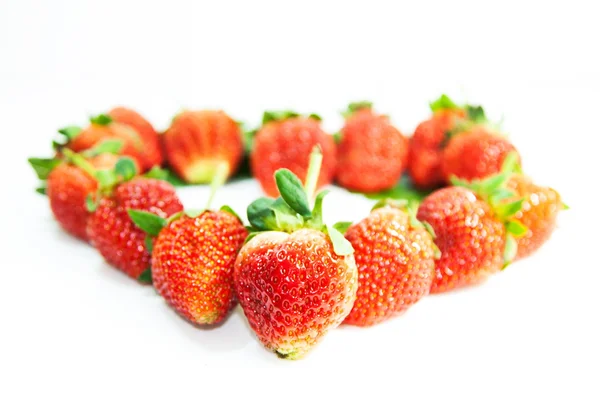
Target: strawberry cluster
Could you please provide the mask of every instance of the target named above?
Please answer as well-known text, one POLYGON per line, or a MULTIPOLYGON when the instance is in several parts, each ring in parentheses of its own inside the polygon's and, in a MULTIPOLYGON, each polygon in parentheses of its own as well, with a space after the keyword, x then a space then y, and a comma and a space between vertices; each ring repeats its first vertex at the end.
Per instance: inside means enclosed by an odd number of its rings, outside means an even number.
POLYGON ((48 196, 53 215, 66 232, 93 245, 109 264, 142 283, 151 284, 175 311, 193 324, 207 325, 220 323, 238 303, 260 342, 283 359, 298 359, 307 353, 326 333, 343 323, 367 327, 400 315, 429 293, 440 293, 475 284, 536 251, 552 235, 559 211, 565 208, 557 191, 537 185, 522 172, 520 154, 498 127, 488 121, 481 106, 459 105, 444 95, 430 105, 432 114, 408 139, 384 115, 376 113, 369 102, 352 103, 344 114, 346 122, 338 134, 328 135, 322 128, 317 114, 302 115, 291 111, 265 112, 260 128, 244 133, 240 124, 222 111, 185 111, 176 116, 165 133, 158 133, 147 120, 133 110, 120 107, 94 117, 86 128, 71 126, 59 130, 61 138, 53 142, 54 157, 28 159, 43 184, 37 191, 48 196), (327 190, 317 191, 334 182, 346 189, 380 199, 362 221, 326 225, 322 211, 327 190), (246 215, 248 226, 229 206, 211 209, 214 192, 246 164, 267 195, 249 203, 246 215), (185 210, 176 193, 175 183, 211 183, 211 194, 203 210, 185 210), (409 193, 395 190, 407 175, 414 190, 409 193))

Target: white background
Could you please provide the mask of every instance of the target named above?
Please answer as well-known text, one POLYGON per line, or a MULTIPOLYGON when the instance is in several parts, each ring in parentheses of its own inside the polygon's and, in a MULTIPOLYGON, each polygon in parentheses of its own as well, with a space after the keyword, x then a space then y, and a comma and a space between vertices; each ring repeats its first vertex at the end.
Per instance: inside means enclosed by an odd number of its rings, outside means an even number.
MULTIPOLYGON (((600 31, 593 2, 343 1, 65 1, 0 0, 0 128, 2 143, 0 326, 0 400, 41 399, 216 399, 229 398, 304 399, 329 396, 413 400, 599 399, 599 286, 597 188, 600 91, 598 48, 600 31), (290 108, 323 114, 327 130, 336 131, 341 123, 338 113, 350 100, 371 99, 408 135, 428 113, 427 103, 443 91, 462 101, 484 104, 494 119, 504 118, 504 126, 522 153, 526 170, 539 182, 558 188, 571 209, 560 217, 560 228, 540 252, 476 288, 423 300, 404 316, 369 329, 346 327, 335 330, 301 362, 282 361, 260 348, 238 308, 221 328, 197 329, 176 316, 150 288, 142 287, 103 263, 93 249, 63 234, 52 220, 46 199, 33 193, 36 181, 25 160, 29 156, 47 156, 56 127, 84 122, 87 116, 121 103, 138 109, 162 130, 180 108, 222 107, 235 117, 256 124, 265 108, 290 108)), ((362 218, 371 203, 338 189, 325 201, 329 220, 362 218)), ((241 211, 260 190, 251 182, 226 186, 215 203, 228 203, 241 211)), ((187 207, 201 206, 207 198, 205 188, 191 188, 180 192, 187 207)))

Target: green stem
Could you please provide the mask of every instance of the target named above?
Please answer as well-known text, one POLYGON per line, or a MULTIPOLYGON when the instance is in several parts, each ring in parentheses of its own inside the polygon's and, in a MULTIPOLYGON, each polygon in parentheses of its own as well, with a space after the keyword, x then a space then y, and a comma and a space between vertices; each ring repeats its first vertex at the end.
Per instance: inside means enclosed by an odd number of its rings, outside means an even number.
POLYGON ((315 145, 310 155, 309 164, 308 170, 305 182, 305 190, 309 203, 313 199, 317 185, 319 175, 321 167, 322 161, 323 156, 319 145, 315 145))
POLYGON ((215 195, 217 191, 225 182, 228 176, 229 172, 229 165, 226 161, 222 161, 217 164, 214 175, 211 181, 210 188, 210 192, 206 207, 207 211, 209 209, 213 201, 215 195))
POLYGON ((78 154, 67 148, 63 148, 62 152, 68 161, 85 172, 92 177, 95 178, 96 174, 96 170, 91 163, 88 162, 82 155, 78 154))

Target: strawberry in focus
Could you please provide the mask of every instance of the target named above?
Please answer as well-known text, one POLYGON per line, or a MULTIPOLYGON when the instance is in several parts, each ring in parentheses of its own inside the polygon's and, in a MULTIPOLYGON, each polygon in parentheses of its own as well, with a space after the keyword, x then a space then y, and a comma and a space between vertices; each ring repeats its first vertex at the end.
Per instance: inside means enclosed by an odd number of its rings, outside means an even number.
POLYGON ((332 182, 336 167, 336 148, 334 138, 322 130, 320 124, 320 117, 314 114, 304 117, 294 112, 286 111, 282 112, 265 112, 263 118, 263 125, 257 132, 253 140, 253 147, 250 157, 251 168, 253 175, 259 182, 264 192, 271 197, 275 197, 279 195, 277 186, 273 174, 280 168, 288 169, 303 181, 307 176, 309 156, 314 146, 320 145, 323 156, 323 162, 317 183, 318 189, 332 182))
POLYGON ((173 186, 165 181, 142 177, 136 177, 136 168, 130 159, 120 159, 112 173, 104 176, 94 203, 87 206, 94 212, 88 217, 87 233, 91 242, 107 262, 133 278, 138 279, 143 272, 150 266, 150 255, 145 246, 145 233, 132 222, 128 214, 128 209, 134 209, 149 212, 165 218, 183 210, 183 206, 176 194, 173 186))
POLYGON ((340 325, 350 312, 356 297, 358 276, 351 245, 337 229, 324 226, 322 218, 322 203, 326 190, 318 195, 312 210, 308 204, 317 185, 321 156, 318 151, 312 153, 305 189, 300 181, 290 170, 280 169, 274 174, 281 197, 275 199, 261 198, 253 202, 248 208, 248 218, 255 232, 251 234, 249 241, 243 246, 235 262, 234 279, 237 296, 250 325, 263 345, 284 359, 297 359, 303 357, 330 330, 340 325))
POLYGON ((227 170, 227 176, 233 175, 237 169, 243 156, 244 148, 241 131, 236 121, 222 111, 203 110, 205 111, 185 111, 176 116, 168 130, 164 133, 163 138, 165 153, 168 163, 182 179, 189 183, 210 183, 222 164, 227 170))
POLYGON ((417 221, 404 204, 379 203, 367 218, 349 227, 345 235, 355 250, 354 255, 359 274, 357 298, 351 311, 344 323, 360 326, 367 326, 379 323, 405 311, 424 296, 429 294, 435 270, 435 256, 439 252, 425 226, 417 221))
POLYGON ((346 122, 341 131, 341 140, 337 149, 338 158, 336 180, 342 187, 352 190, 363 192, 376 192, 391 188, 398 182, 407 164, 409 142, 407 138, 391 124, 388 117, 374 112, 371 103, 367 102, 350 103, 346 114, 346 122))

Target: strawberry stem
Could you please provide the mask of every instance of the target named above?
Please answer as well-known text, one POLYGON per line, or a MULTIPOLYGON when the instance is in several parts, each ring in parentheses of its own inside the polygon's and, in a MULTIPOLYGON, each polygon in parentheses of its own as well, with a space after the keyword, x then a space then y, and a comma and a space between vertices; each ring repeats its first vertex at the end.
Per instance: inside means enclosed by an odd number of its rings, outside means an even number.
POLYGON ((88 162, 82 155, 78 154, 67 148, 63 148, 62 152, 68 161, 85 172, 92 177, 95 178, 96 174, 96 170, 91 163, 88 162))
POLYGON ((210 188, 210 192, 206 207, 207 211, 209 209, 214 199, 214 197, 217 191, 225 182, 228 176, 229 172, 229 164, 225 161, 220 161, 215 169, 215 173, 211 181, 210 188))
POLYGON ((323 157, 320 146, 316 144, 310 155, 309 164, 308 170, 305 182, 305 191, 309 202, 313 199, 317 184, 323 157))

